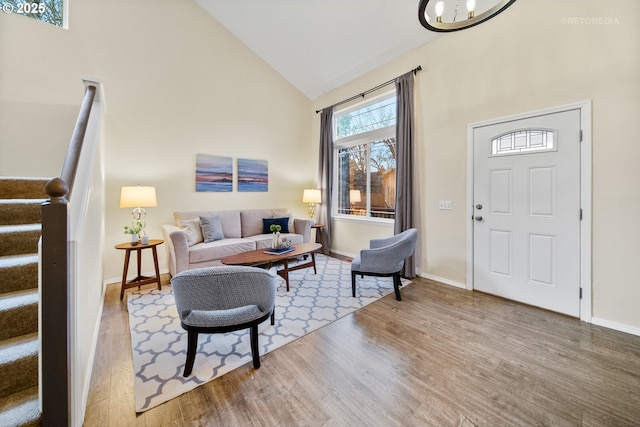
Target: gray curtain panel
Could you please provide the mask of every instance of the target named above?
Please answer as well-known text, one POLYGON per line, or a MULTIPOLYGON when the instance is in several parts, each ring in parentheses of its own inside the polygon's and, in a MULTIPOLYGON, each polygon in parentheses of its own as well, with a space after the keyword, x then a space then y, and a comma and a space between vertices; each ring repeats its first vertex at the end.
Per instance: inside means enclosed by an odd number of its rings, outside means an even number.
POLYGON ((323 251, 326 255, 330 252, 331 242, 331 198, 333 183, 333 136, 332 125, 333 107, 322 110, 321 114, 320 133, 319 156, 319 170, 318 172, 319 186, 322 192, 322 203, 317 213, 318 222, 325 225, 322 229, 315 230, 320 233, 320 242, 323 246, 323 251))
MULTIPOLYGON (((395 234, 417 226, 414 211, 414 205, 417 201, 417 194, 415 194, 414 175, 414 140, 415 136, 414 125, 414 97, 413 93, 414 83, 414 75, 413 70, 397 78, 395 83, 397 96, 396 119, 396 189, 395 212, 395 234)), ((411 256, 406 260, 402 273, 403 277, 412 278, 416 276, 415 256, 411 256)))

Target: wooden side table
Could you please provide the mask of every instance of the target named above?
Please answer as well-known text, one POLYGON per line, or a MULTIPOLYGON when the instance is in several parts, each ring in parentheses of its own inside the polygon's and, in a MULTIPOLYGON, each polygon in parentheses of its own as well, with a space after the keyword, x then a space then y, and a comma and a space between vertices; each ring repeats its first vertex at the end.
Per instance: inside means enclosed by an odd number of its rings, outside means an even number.
POLYGON ((126 251, 125 256, 121 289, 120 298, 122 301, 125 289, 133 287, 139 287, 143 285, 157 282, 159 291, 161 288, 161 284, 158 261, 157 252, 156 247, 164 242, 163 240, 150 240, 148 244, 144 244, 138 243, 136 246, 129 242, 116 245, 115 249, 126 251), (151 277, 143 276, 141 274, 141 254, 142 250, 152 248, 155 271, 155 276, 151 277), (131 251, 136 251, 137 255, 137 277, 127 283, 127 276, 131 251))
POLYGON ((316 223, 310 227, 312 228, 310 229, 314 229, 316 230, 315 237, 315 241, 322 244, 323 242, 320 241, 320 231, 324 226, 325 225, 320 223, 316 223))

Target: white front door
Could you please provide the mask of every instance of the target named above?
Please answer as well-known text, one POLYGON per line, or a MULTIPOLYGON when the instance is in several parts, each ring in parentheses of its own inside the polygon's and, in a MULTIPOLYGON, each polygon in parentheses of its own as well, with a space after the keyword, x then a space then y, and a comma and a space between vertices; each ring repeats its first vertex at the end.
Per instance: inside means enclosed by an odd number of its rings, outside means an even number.
POLYGON ((580 109, 564 111, 509 121, 473 128, 474 151, 473 216, 473 275, 474 289, 532 305, 578 317, 580 310, 580 109))

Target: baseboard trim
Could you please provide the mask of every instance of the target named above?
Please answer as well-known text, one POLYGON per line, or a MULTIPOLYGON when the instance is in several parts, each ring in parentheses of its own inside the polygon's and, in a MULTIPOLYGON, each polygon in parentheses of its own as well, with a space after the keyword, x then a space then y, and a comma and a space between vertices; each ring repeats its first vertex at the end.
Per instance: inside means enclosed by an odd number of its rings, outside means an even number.
MULTIPOLYGON (((466 284, 458 282, 442 277, 422 272, 418 272, 417 276, 427 279, 455 287, 463 289, 467 289, 466 284)), ((335 254, 352 258, 356 256, 356 255, 347 252, 335 250, 330 251, 335 254)))
POLYGON ((331 249, 331 253, 334 253, 338 255, 347 257, 352 258, 353 258, 358 255, 342 251, 336 250, 331 249))
POLYGON ((466 284, 455 281, 449 279, 434 275, 426 273, 420 273, 419 276, 424 278, 427 279, 434 281, 466 290, 466 284))
POLYGON ((640 336, 640 328, 620 323, 607 320, 602 318, 592 317, 591 322, 593 324, 622 332, 627 333, 638 336, 640 336))

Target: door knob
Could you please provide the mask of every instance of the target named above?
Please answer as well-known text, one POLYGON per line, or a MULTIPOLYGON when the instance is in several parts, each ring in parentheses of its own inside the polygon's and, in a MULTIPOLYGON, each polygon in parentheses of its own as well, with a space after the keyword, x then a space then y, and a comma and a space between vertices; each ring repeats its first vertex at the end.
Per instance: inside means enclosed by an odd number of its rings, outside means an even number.
POLYGON ((483 217, 481 216, 475 216, 474 220, 475 219, 477 221, 482 221, 483 217))

